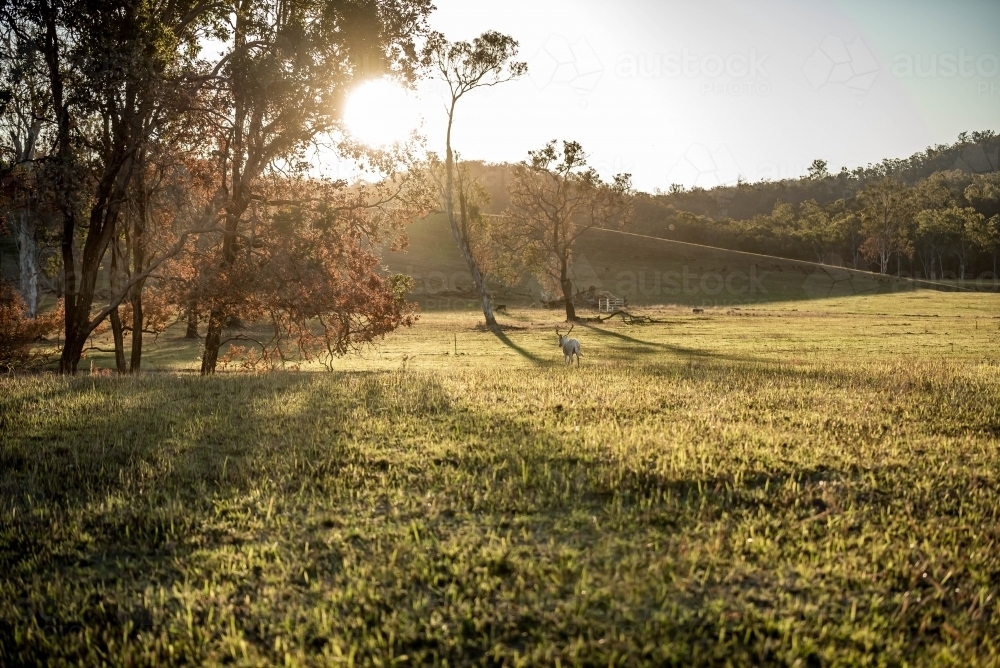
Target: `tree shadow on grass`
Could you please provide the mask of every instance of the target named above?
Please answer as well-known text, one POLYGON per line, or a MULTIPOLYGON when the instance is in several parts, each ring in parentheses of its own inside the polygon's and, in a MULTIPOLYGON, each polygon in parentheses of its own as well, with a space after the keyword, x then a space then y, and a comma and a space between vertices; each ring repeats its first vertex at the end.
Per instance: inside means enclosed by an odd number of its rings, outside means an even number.
MULTIPOLYGON (((47 663, 59 655, 81 664, 97 663, 88 636, 126 638, 119 652, 169 621, 173 599, 158 614, 143 594, 151 585, 170 591, 200 574, 199 560, 249 545, 260 550, 277 524, 319 543, 311 533, 328 514, 309 515, 313 505, 336 508, 359 487, 378 484, 392 467, 379 452, 382 415, 419 415, 429 420, 448 410, 449 401, 438 383, 407 374, 282 374, 222 375, 206 378, 147 375, 136 378, 64 379, 19 403, 22 412, 0 422, 0 460, 8 464, 0 472, 0 571, 16 574, 0 597, 0 618, 12 603, 21 609, 15 621, 0 623, 0 664, 16 655, 15 663, 47 663), (43 609, 30 594, 38 581, 54 582, 43 609), (26 624, 45 631, 28 640, 20 631, 26 624), (116 592, 104 593, 107 578, 119 583, 116 592), (52 637, 64 637, 57 647, 51 644, 52 637), (303 497, 311 499, 308 510, 301 505, 303 497), (153 620, 167 612, 165 623, 153 620)), ((259 567, 237 574, 239 598, 260 596, 266 575, 259 567)), ((169 657, 197 665, 206 659, 197 647, 181 642, 171 648, 169 657)), ((312 568, 312 577, 331 577, 340 562, 335 545, 312 568)), ((247 624, 247 640, 272 648, 274 638, 262 638, 247 624)), ((370 506, 360 503, 346 506, 365 515, 370 506)), ((200 610, 195 624, 212 626, 200 610)), ((297 591, 301 582, 287 582, 290 591, 297 591)))
POLYGON ((306 375, 273 375, 264 377, 220 375, 208 379, 153 374, 130 378, 68 378, 57 391, 44 393, 23 405, 28 415, 9 417, 2 426, 6 441, 2 454, 19 465, 0 472, 0 487, 5 491, 3 507, 17 506, 30 496, 34 503, 50 503, 69 509, 112 493, 168 488, 184 481, 214 488, 222 479, 222 466, 232 475, 237 460, 247 455, 252 434, 264 431, 281 417, 261 415, 253 406, 273 402, 282 395, 295 393, 307 380, 306 375))
POLYGON ((689 357, 729 360, 747 362, 765 361, 754 358, 728 355, 675 345, 642 340, 618 332, 606 330, 586 323, 579 323, 585 328, 602 336, 614 338, 632 344, 645 347, 638 352, 653 353, 655 349, 689 357))
MULTIPOLYGON (((512 650, 523 649, 524 633, 531 629, 524 612, 501 605, 501 597, 521 591, 516 580, 525 576, 507 555, 493 554, 484 532, 506 530, 525 517, 540 530, 558 526, 553 547, 535 537, 514 535, 518 550, 546 557, 563 547, 583 552, 598 536, 588 521, 614 501, 614 462, 575 451, 575 443, 557 430, 567 416, 561 412, 550 429, 529 416, 503 414, 477 398, 454 405, 434 375, 372 374, 233 376, 204 379, 100 379, 91 387, 69 381, 76 392, 43 427, 24 420, 14 444, 32 468, 7 473, 24 476, 27 512, 5 513, 0 528, 0 569, 14 574, 7 594, 26 602, 19 626, 26 620, 65 638, 56 649, 0 624, 0 643, 21 652, 20 659, 64 657, 87 663, 93 657, 78 636, 125 638, 126 645, 139 642, 132 632, 156 636, 177 616, 170 607, 148 602, 141 593, 152 583, 168 592, 211 571, 214 557, 236 565, 219 586, 220 600, 234 605, 233 625, 267 662, 281 661, 274 642, 282 617, 326 605, 332 619, 349 611, 320 601, 302 585, 302 571, 324 587, 349 591, 354 580, 378 585, 380 605, 399 614, 400 623, 381 617, 378 626, 397 651, 427 660, 436 652, 457 663, 498 643, 512 650), (416 621, 429 613, 412 605, 428 587, 474 589, 478 580, 453 568, 453 544, 461 545, 473 570, 493 573, 493 607, 506 611, 490 619, 489 643, 475 638, 460 646, 438 645, 416 621), (32 578, 53 582, 45 607, 28 598, 32 578), (255 550, 279 553, 289 568, 246 556, 255 550), (280 604, 260 596, 265 587, 280 593, 280 604), (106 593, 101 586, 110 577, 118 587, 106 593), (363 572, 342 564, 363 560, 363 572), (254 600, 253 617, 239 606, 254 600), (343 526, 350 540, 335 537, 343 526), (570 517, 587 508, 583 521, 570 517)), ((193 664, 204 660, 203 649, 177 641, 177 656, 193 664)), ((194 623, 216 633, 203 613, 218 600, 194 607, 194 623)), ((449 625, 461 624, 448 606, 431 604, 449 625)), ((657 483, 644 478, 628 486, 637 495, 657 483)), ((324 644, 313 642, 302 650, 318 655, 324 644)), ((504 387, 509 400, 517 385, 504 387)))
POLYGON ((531 352, 513 342, 502 330, 496 329, 489 330, 505 345, 513 350, 523 357, 539 365, 551 366, 551 360, 544 360, 531 352))
MULTIPOLYGON (((555 403, 532 410, 494 408, 524 395, 517 379, 479 395, 451 394, 433 374, 362 373, 235 376, 118 383, 123 395, 102 413, 99 393, 115 391, 113 378, 79 388, 79 401, 51 417, 57 430, 79 426, 71 437, 22 422, 17 444, 43 448, 32 456, 45 475, 34 483, 70 488, 35 505, 45 513, 4 515, 0 530, 0 569, 14 574, 8 592, 27 601, 32 578, 53 583, 46 593, 53 608, 24 612, 38 624, 61 630, 66 639, 53 650, 0 624, 0 644, 26 651, 24 663, 56 653, 88 663, 78 629, 136 644, 135 629, 155 638, 184 612, 174 598, 154 616, 142 591, 152 583, 170 593, 178 584, 212 577, 230 563, 216 593, 189 607, 192 623, 217 638, 225 618, 205 619, 206 611, 234 608, 230 620, 265 663, 283 660, 275 637, 285 637, 286 649, 320 657, 328 631, 303 625, 290 634, 285 626, 320 608, 332 619, 345 618, 334 633, 361 647, 359 663, 378 652, 362 641, 372 627, 417 663, 445 658, 458 665, 499 646, 510 658, 530 640, 566 641, 567 637, 605 638, 623 656, 672 633, 677 644, 709 651, 723 624, 678 615, 654 624, 665 582, 660 571, 636 570, 626 590, 617 569, 621 549, 652 557, 651 542, 678 563, 685 559, 681 542, 708 545, 716 533, 695 528, 766 513, 794 524, 824 516, 823 483, 856 482, 837 493, 850 494, 857 512, 881 518, 880 498, 866 498, 865 471, 796 465, 792 459, 775 468, 745 467, 738 457, 711 474, 693 463, 676 471, 641 456, 622 458, 614 450, 580 437, 573 427, 609 418, 555 403), (460 645, 441 642, 420 623, 434 611, 449 628, 461 628, 465 609, 434 593, 449 589, 482 597, 489 634, 468 636, 460 645), (538 607, 585 600, 575 591, 589 571, 596 584, 628 594, 626 617, 590 601, 572 615, 555 606, 545 619, 536 616, 538 607), (88 537, 76 540, 57 519, 67 509, 88 537), (112 504, 92 503, 118 490, 137 493, 112 504), (245 556, 254 551, 279 554, 288 564, 245 556), (376 612, 361 618, 371 591, 378 591, 376 612), (84 442, 86 453, 54 451, 72 445, 68 437, 84 442), (121 449, 115 437, 132 437, 132 448, 121 449), (332 601, 309 588, 338 592, 332 601), (142 480, 143 466, 154 466, 154 475, 142 480), (103 589, 110 575, 119 588, 103 589), (495 534, 506 535, 502 550, 495 534)), ((703 611, 721 599, 734 606, 741 594, 707 572, 696 588, 690 575, 667 592, 687 610, 703 611)), ((795 614, 780 596, 787 583, 764 571, 751 584, 782 614, 795 614)), ((208 649, 176 642, 177 659, 204 663, 208 649)), ((592 663, 609 647, 592 643, 576 659, 592 663)), ((794 382, 795 370, 765 370, 776 381, 794 382)), ((801 597, 821 600, 828 593, 818 585, 801 597)), ((896 490, 908 482, 902 470, 889 479, 896 490)), ((768 644, 754 634, 754 651, 768 644)))

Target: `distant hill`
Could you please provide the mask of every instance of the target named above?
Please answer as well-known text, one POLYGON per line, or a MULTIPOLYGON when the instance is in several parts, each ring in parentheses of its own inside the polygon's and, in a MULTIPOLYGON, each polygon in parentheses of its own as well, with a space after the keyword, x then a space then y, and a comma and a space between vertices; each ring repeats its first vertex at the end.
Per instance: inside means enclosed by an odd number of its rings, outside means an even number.
MULTIPOLYGON (((676 188, 641 194, 636 224, 655 236, 671 236, 659 223, 667 217, 682 211, 712 218, 748 219, 758 215, 770 213, 778 200, 798 205, 810 199, 822 204, 853 196, 867 184, 888 174, 908 185, 912 185, 938 171, 956 170, 979 174, 1000 171, 1000 136, 990 130, 980 132, 962 133, 954 144, 939 144, 905 158, 889 158, 875 164, 850 170, 844 168, 835 173, 774 181, 744 182, 710 188, 676 188)), ((487 209, 496 214, 507 206, 506 186, 509 181, 510 165, 469 161, 470 174, 490 193, 493 201, 487 209)))
POLYGON ((912 185, 938 171, 959 170, 968 173, 988 173, 1000 170, 1000 136, 988 130, 983 132, 963 133, 954 144, 940 144, 903 159, 886 159, 877 164, 850 170, 844 168, 836 173, 775 181, 763 181, 716 187, 709 189, 697 188, 654 193, 650 198, 653 208, 660 207, 664 211, 683 211, 714 218, 746 219, 770 212, 778 200, 797 205, 811 199, 821 204, 853 196, 871 182, 888 175, 908 185, 912 185))
MULTIPOLYGON (((857 194, 888 175, 918 193, 921 181, 937 175, 951 184, 956 207, 973 207, 987 220, 1000 213, 997 196, 987 194, 996 189, 1000 158, 1000 137, 991 130, 961 134, 955 143, 938 145, 902 159, 886 159, 878 164, 830 173, 825 162, 818 158, 804 177, 774 181, 745 182, 708 189, 671 186, 665 191, 636 194, 635 219, 629 230, 649 237, 801 260, 811 266, 810 261, 837 254, 863 270, 875 268, 867 265, 859 247, 866 240, 860 228, 860 201, 857 194), (817 205, 829 218, 844 221, 844 215, 855 217, 855 221, 825 226, 804 213, 806 207, 815 212, 817 205), (978 178, 979 200, 972 202, 965 197, 966 187, 978 178)), ((976 246, 968 253, 969 239, 918 237, 913 218, 904 225, 909 251, 896 256, 904 273, 913 276, 957 276, 960 269, 975 277, 997 271, 1000 243, 993 249, 976 246)), ((510 179, 511 165, 470 162, 469 171, 493 197, 486 211, 498 214, 508 203, 506 187, 510 179)), ((923 206, 944 206, 926 202, 923 206)))
MULTIPOLYGON (((904 279, 845 268, 729 250, 614 231, 595 229, 580 237, 574 263, 574 287, 582 292, 593 286, 596 291, 606 290, 634 305, 679 304, 694 306, 737 306, 743 304, 880 293, 926 288, 952 290, 950 285, 904 279)), ((410 242, 407 251, 385 255, 390 271, 409 274, 416 280, 411 298, 427 310, 476 310, 478 306, 470 277, 443 215, 435 215, 416 222, 407 228, 410 242)), ((542 297, 540 286, 531 279, 510 290, 494 284, 495 302, 522 305, 539 304, 542 297)))

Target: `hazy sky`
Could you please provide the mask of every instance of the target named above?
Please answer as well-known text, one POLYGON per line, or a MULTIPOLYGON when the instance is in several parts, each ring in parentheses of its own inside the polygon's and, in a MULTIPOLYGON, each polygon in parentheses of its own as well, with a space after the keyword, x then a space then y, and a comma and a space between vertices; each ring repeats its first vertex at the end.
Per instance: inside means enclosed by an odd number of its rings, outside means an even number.
MULTIPOLYGON (((455 144, 467 158, 515 162, 550 139, 578 139, 602 173, 631 172, 639 189, 667 188, 671 183, 700 186, 799 176, 814 158, 827 159, 832 171, 910 154, 934 143, 953 142, 960 131, 1000 128, 1000 0, 970 2, 771 0, 654 1, 650 0, 437 0, 431 26, 453 39, 469 39, 490 28, 518 38, 531 73, 524 80, 477 92, 463 100, 456 119, 455 144)), ((430 149, 443 149, 444 116, 438 92, 425 83, 418 92, 430 149)))

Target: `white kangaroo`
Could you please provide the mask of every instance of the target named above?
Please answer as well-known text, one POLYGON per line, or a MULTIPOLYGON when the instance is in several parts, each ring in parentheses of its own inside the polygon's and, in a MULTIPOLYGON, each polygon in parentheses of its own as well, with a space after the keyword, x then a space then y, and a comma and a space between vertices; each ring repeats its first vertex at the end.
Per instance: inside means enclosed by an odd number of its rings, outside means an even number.
POLYGON ((564 335, 560 333, 558 327, 555 330, 559 340, 559 345, 563 351, 566 365, 571 365, 573 361, 573 356, 576 355, 577 366, 579 366, 581 354, 580 349, 580 344, 578 340, 568 338, 574 326, 572 324, 570 330, 564 335))

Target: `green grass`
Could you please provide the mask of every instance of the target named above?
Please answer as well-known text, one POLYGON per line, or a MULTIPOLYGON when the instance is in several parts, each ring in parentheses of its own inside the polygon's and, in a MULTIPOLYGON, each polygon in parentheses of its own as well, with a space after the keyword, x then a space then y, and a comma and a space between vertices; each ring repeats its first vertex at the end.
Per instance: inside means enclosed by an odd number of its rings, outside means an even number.
POLYGON ((345 359, 336 373, 221 374, 213 379, 165 372, 136 378, 27 376, 0 381, 0 664, 23 664, 460 665, 1000 665, 1000 384, 1000 296, 914 292, 692 312, 689 307, 651 310, 658 325, 575 327, 585 355, 580 368, 562 368, 549 312, 516 308, 502 337, 477 328, 476 316, 433 312, 361 358, 345 359))

